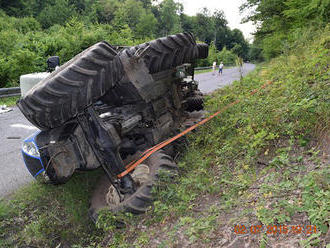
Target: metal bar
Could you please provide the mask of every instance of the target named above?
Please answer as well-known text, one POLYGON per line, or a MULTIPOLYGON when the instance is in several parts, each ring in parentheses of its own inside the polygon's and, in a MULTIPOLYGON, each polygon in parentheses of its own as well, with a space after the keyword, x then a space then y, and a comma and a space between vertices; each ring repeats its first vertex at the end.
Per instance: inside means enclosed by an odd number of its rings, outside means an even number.
POLYGON ((10 88, 0 88, 0 94, 13 93, 18 93, 20 92, 20 88, 18 87, 14 87, 10 88))
POLYGON ((19 93, 14 93, 16 94, 12 94, 0 95, 0 99, 3 98, 12 97, 21 96, 21 94, 19 93))
POLYGON ((19 87, 13 87, 11 88, 0 88, 0 98, 10 97, 15 96, 19 96, 21 95, 21 91, 19 87))

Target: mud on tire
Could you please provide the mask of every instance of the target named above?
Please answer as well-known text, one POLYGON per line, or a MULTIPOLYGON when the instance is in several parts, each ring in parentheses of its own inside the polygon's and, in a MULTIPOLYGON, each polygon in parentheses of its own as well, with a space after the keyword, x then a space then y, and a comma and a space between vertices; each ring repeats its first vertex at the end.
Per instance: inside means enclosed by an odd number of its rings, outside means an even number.
POLYGON ((171 157, 160 150, 149 157, 146 163, 150 170, 148 178, 144 183, 137 187, 137 189, 132 195, 126 196, 117 204, 109 205, 106 198, 110 187, 114 188, 110 183, 108 179, 104 176, 101 180, 96 188, 92 197, 89 212, 89 214, 93 221, 96 221, 98 217, 98 212, 102 209, 107 209, 113 212, 117 212, 122 211, 130 212, 134 214, 140 214, 145 213, 152 204, 154 199, 152 190, 160 179, 160 176, 164 174, 168 176, 173 177, 177 174, 177 166, 171 157))

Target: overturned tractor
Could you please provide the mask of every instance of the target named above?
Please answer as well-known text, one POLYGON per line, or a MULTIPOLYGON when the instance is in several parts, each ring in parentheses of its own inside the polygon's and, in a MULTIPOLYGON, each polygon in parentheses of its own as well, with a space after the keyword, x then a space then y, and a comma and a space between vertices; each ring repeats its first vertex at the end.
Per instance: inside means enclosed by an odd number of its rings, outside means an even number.
POLYGON ((202 118, 203 100, 202 95, 194 78, 194 64, 197 59, 202 59, 208 57, 208 45, 198 44, 190 33, 182 33, 161 38, 133 47, 121 49, 112 46, 105 42, 100 42, 87 49, 62 66, 36 85, 18 102, 18 106, 27 119, 41 130, 24 141, 22 149, 25 164, 33 176, 42 175, 54 184, 65 183, 71 177, 75 170, 91 170, 101 166, 106 174, 96 186, 96 193, 92 198, 90 211, 91 217, 95 220, 100 209, 107 208, 113 211, 129 211, 133 213, 144 213, 152 203, 152 188, 162 170, 172 175, 176 173, 177 167, 173 159, 173 149, 161 150, 155 153, 131 172, 119 177, 126 170, 125 165, 144 151, 202 118))

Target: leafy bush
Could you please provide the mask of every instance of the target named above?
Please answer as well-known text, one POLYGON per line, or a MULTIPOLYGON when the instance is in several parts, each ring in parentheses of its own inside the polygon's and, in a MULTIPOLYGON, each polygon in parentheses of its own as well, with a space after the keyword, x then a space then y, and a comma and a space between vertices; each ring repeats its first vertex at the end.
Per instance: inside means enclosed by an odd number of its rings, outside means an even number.
POLYGON ((41 30, 40 24, 33 18, 18 18, 3 16, 0 20, 0 87, 18 86, 19 75, 45 70, 47 57, 56 55, 60 57, 62 63, 67 61, 80 52, 98 41, 105 40, 112 44, 121 45, 132 45, 137 42, 141 42, 138 40, 134 40, 132 32, 127 26, 118 31, 109 25, 105 24, 85 24, 76 18, 72 19, 63 26, 55 25, 47 30, 41 30))
POLYGON ((330 12, 330 0, 278 0, 266 1, 246 0, 244 4, 241 6, 241 10, 246 10, 248 15, 243 21, 252 21, 256 23, 259 23, 255 37, 255 43, 259 45, 264 51, 264 57, 267 59, 274 58, 287 50, 287 46, 291 46, 293 41, 294 42, 298 41, 298 39, 292 39, 292 33, 296 34, 302 31, 306 31, 306 27, 311 27, 315 30, 323 29, 329 22, 330 12))
POLYGON ((220 53, 219 52, 218 59, 221 63, 222 60, 224 64, 227 65, 233 65, 235 64, 236 56, 232 51, 226 49, 228 48, 224 47, 220 53))
POLYGON ((229 50, 225 47, 219 52, 215 46, 213 42, 212 41, 209 47, 209 54, 208 58, 204 59, 198 61, 198 66, 202 67, 205 66, 211 66, 215 60, 216 63, 217 61, 217 65, 219 65, 221 61, 226 65, 235 65, 236 58, 237 56, 233 52, 229 50))
POLYGON ((56 24, 63 24, 70 18, 76 15, 77 15, 72 5, 70 5, 68 0, 56 0, 54 4, 49 4, 43 9, 41 11, 37 18, 41 24, 43 28, 48 28, 56 24))

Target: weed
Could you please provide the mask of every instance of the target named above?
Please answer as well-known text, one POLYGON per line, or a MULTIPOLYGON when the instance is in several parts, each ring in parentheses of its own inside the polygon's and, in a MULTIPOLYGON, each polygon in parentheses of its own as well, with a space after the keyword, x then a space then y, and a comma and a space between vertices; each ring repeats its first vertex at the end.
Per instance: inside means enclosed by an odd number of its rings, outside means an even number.
POLYGON ((302 209, 308 213, 311 223, 317 226, 322 233, 327 233, 330 220, 330 206, 329 202, 330 196, 330 173, 329 169, 324 169, 324 170, 312 172, 306 175, 302 180, 301 184, 303 188, 302 197, 302 209))
POLYGON ((0 218, 1 242, 7 245, 0 247, 25 246, 27 245, 32 246, 55 247, 61 242, 73 244, 78 243, 84 244, 92 242, 99 239, 99 234, 87 216, 89 196, 93 186, 100 174, 100 170, 86 174, 76 174, 67 184, 59 186, 41 184, 35 182, 28 186, 22 189, 14 195, 12 200, 0 202, 0 218))
POLYGON ((7 97, 5 98, 0 98, 0 105, 5 105, 9 107, 16 105, 16 103, 19 99, 19 97, 7 97))
POLYGON ((301 246, 305 248, 309 248, 313 247, 318 246, 321 242, 319 238, 321 234, 322 233, 315 233, 313 234, 307 239, 300 242, 301 246))
POLYGON ((213 70, 211 69, 204 69, 202 70, 195 70, 194 74, 198 74, 210 72, 213 70))

